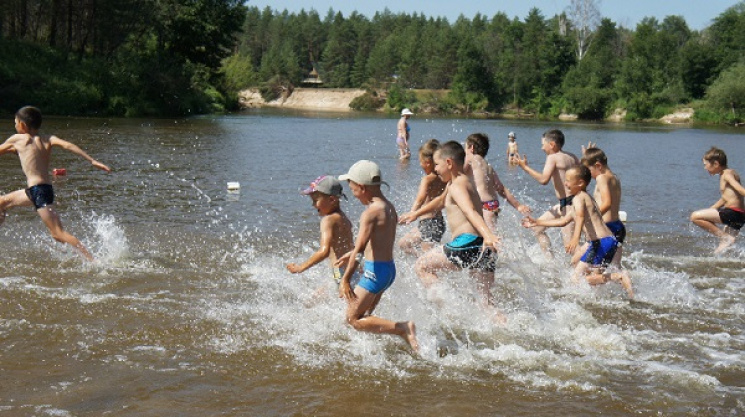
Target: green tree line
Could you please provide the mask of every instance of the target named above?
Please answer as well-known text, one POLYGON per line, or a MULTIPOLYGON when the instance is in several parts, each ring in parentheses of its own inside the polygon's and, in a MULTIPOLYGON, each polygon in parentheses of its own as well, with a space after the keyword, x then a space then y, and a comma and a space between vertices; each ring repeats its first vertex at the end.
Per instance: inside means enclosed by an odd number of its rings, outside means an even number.
MULTIPOLYGON (((548 118, 567 111, 588 119, 604 118, 618 108, 626 109, 629 120, 660 117, 680 105, 695 105, 698 113, 714 121, 741 121, 743 108, 742 83, 735 74, 742 72, 745 43, 745 2, 740 2, 717 17, 709 27, 701 31, 691 30, 681 16, 668 16, 661 22, 654 18, 645 18, 633 29, 621 27, 609 19, 601 19, 590 35, 577 29, 588 29, 563 14, 547 18, 537 9, 532 9, 524 19, 510 18, 501 12, 491 17, 478 14, 471 19, 462 16, 450 24, 446 19, 416 14, 394 14, 386 9, 369 18, 354 12, 347 17, 330 9, 323 17, 313 10, 295 13, 250 7, 235 52, 225 63, 225 72, 233 86, 259 86, 269 98, 301 84, 311 71, 316 70, 326 87, 364 88, 374 92, 386 91, 390 108, 419 106, 433 111, 502 111, 512 108, 548 118), (447 96, 415 97, 410 89, 449 89, 447 96), (721 97, 726 90, 733 94, 721 97)), ((369 100, 368 106, 380 106, 381 101, 369 100)))
MULTIPOLYGON (((331 9, 323 16, 314 10, 293 13, 247 6, 240 0, 4 0, 0 13, 0 110, 11 111, 23 104, 35 103, 49 113, 66 114, 162 115, 203 113, 235 108, 239 89, 258 86, 268 99, 301 85, 312 72, 319 75, 324 87, 361 88, 370 92, 354 105, 363 109, 384 105, 396 110, 406 106, 433 112, 496 112, 515 111, 551 118, 568 111, 590 120, 605 117, 618 108, 626 109, 628 120, 658 117, 681 105, 694 105, 698 118, 715 122, 742 122, 743 116, 745 57, 745 1, 725 10, 704 31, 691 30, 681 16, 643 19, 635 28, 625 28, 606 18, 593 23, 576 20, 570 12, 548 18, 534 8, 523 18, 509 18, 506 14, 463 16, 452 22, 440 17, 382 11, 369 18, 353 11, 348 17, 331 9)), ((591 5, 593 0, 571 0, 591 5)))

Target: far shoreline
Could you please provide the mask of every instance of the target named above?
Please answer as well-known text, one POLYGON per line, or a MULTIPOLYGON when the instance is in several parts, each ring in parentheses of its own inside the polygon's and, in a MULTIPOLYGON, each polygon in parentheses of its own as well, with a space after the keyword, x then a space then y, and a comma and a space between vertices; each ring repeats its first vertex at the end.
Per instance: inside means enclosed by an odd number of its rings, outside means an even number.
MULTIPOLYGON (((348 106, 357 97, 362 96, 366 91, 361 89, 325 88, 296 88, 287 95, 269 102, 265 101, 257 88, 250 88, 241 91, 238 95, 241 109, 262 108, 285 109, 289 110, 337 113, 350 113, 357 112, 348 106)), ((694 123, 694 108, 682 106, 673 113, 666 115, 659 119, 649 119, 631 122, 625 121, 626 111, 618 108, 612 115, 601 120, 586 120, 572 114, 562 114, 557 118, 536 117, 530 113, 521 113, 510 111, 497 113, 493 112, 481 112, 464 114, 460 113, 447 114, 423 111, 419 114, 435 117, 460 117, 515 120, 541 120, 548 121, 593 123, 597 122, 622 124, 627 123, 636 123, 674 125, 682 127, 707 126, 720 126, 694 123)), ((376 111, 370 111, 386 114, 394 113, 381 109, 376 111)))

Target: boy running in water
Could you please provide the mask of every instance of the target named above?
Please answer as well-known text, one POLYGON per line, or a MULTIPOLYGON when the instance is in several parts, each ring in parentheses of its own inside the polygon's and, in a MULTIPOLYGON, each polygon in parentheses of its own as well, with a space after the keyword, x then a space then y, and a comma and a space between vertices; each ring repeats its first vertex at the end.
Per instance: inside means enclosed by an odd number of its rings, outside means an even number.
POLYGON ((7 153, 16 153, 20 159, 22 170, 26 176, 28 188, 13 192, 0 196, 0 224, 5 219, 6 211, 14 207, 27 206, 34 206, 38 214, 50 232, 53 238, 59 242, 69 244, 79 251, 88 260, 93 262, 93 257, 81 242, 73 235, 65 231, 58 215, 54 208, 54 193, 49 172, 52 149, 57 146, 80 156, 87 160, 96 168, 109 172, 110 168, 94 159, 77 146, 56 136, 43 136, 39 135, 42 119, 41 111, 37 107, 27 106, 19 109, 15 116, 15 128, 17 133, 6 140, 0 147, 0 155, 7 153))
POLYGON ((573 276, 575 283, 581 277, 585 278, 589 284, 594 285, 604 284, 610 280, 618 281, 628 293, 629 297, 633 297, 630 279, 626 273, 607 273, 606 268, 612 261, 618 246, 618 242, 603 220, 601 213, 592 197, 585 191, 592 177, 589 169, 583 165, 578 165, 566 171, 565 185, 574 197, 572 201, 573 210, 568 211, 563 217, 556 219, 534 219, 528 216, 523 222, 524 227, 563 227, 575 221, 571 240, 565 245, 566 252, 572 255, 578 247, 581 235, 584 234, 587 241, 586 250, 576 265, 573 276))
MULTIPOLYGON (((547 155, 543 171, 539 172, 528 166, 527 157, 515 157, 515 162, 538 182, 544 185, 552 181, 559 203, 543 214, 538 220, 558 219, 567 214, 567 209, 571 209, 573 196, 565 185, 565 176, 568 169, 579 164, 579 160, 575 155, 562 151, 565 141, 564 134, 557 128, 544 133, 541 139, 542 149, 547 155)), ((546 234, 544 227, 535 227, 534 230, 542 250, 550 257, 552 257, 550 240, 546 234)), ((571 225, 567 224, 562 230, 563 241, 566 245, 571 237, 572 231, 571 225)))
POLYGON ((354 164, 346 174, 339 176, 339 180, 347 180, 354 196, 366 207, 361 215, 358 236, 352 251, 341 257, 337 262, 337 266, 347 264, 339 288, 340 296, 348 301, 346 317, 352 327, 360 331, 398 335, 406 341, 416 353, 419 350, 415 326, 411 321, 395 322, 378 317, 371 314, 385 292, 395 280, 396 270, 393 258, 393 251, 398 217, 394 207, 381 192, 382 177, 378 165, 371 161, 361 160, 354 164), (358 265, 358 255, 363 254, 365 259, 363 276, 353 289, 350 281, 358 265))
MULTIPOLYGON (((439 243, 446 229, 445 223, 441 211, 428 214, 419 219, 418 228, 412 230, 399 240, 398 244, 401 249, 410 254, 417 254, 420 250, 427 252, 435 243, 439 243)), ((420 181, 418 192, 412 207, 410 211, 415 211, 422 206, 443 193, 446 184, 440 179, 434 171, 434 165, 433 154, 440 145, 439 140, 431 139, 419 148, 419 163, 425 174, 420 181)))
POLYGON ((495 303, 491 292, 496 266, 496 252, 499 239, 483 219, 481 200, 474 184, 464 171, 465 157, 465 150, 458 142, 450 141, 441 146, 434 154, 435 170, 440 178, 448 184, 443 197, 439 198, 413 212, 404 214, 401 221, 405 223, 414 221, 417 217, 433 210, 445 209, 447 221, 453 240, 442 248, 438 247, 432 249, 419 258, 415 266, 417 274, 424 284, 428 287, 439 281, 437 273, 449 270, 466 269, 475 280, 486 307, 494 310, 495 318, 500 321, 504 321, 504 317, 495 307, 495 303))
POLYGON ((496 223, 500 208, 499 200, 497 199, 497 195, 501 196, 521 213, 526 215, 530 212, 530 208, 519 203, 508 189, 504 186, 496 172, 486 159, 485 159, 489 149, 489 139, 487 135, 483 133, 475 133, 468 136, 465 145, 466 154, 465 165, 465 171, 473 177, 477 191, 481 199, 483 216, 486 223, 494 230, 496 230, 496 223))
POLYGON ((332 268, 332 276, 339 286, 344 269, 333 266, 340 256, 352 250, 353 246, 353 238, 352 223, 340 207, 340 198, 344 196, 341 183, 332 176, 320 176, 310 184, 311 185, 301 193, 309 196, 321 219, 320 226, 320 247, 302 264, 290 263, 285 267, 293 274, 301 273, 328 258, 332 268))
POLYGON ((745 189, 741 183, 739 174, 734 170, 727 167, 727 157, 724 151, 713 146, 703 157, 704 169, 711 175, 720 175, 719 186, 721 197, 716 203, 709 208, 696 211, 692 213, 690 218, 693 223, 719 238, 719 244, 713 253, 720 254, 733 245, 736 237, 745 222, 745 206, 743 200, 745 189), (723 229, 718 228, 717 224, 724 224, 723 229))

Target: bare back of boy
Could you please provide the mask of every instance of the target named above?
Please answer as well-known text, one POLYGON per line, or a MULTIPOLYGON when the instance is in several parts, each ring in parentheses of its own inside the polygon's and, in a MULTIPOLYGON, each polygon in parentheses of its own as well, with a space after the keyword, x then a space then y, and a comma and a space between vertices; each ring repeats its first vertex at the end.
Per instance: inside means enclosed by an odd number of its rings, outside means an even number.
POLYGON ((482 201, 491 201, 497 199, 498 192, 497 187, 497 182, 491 179, 496 178, 496 174, 492 166, 481 156, 481 155, 473 154, 469 156, 470 164, 477 193, 482 201))
POLYGON ((596 185, 593 194, 593 198, 601 209, 606 202, 603 196, 610 201, 610 207, 606 211, 602 213, 603 219, 606 223, 617 221, 619 220, 619 215, 621 196, 621 182, 609 168, 606 168, 606 172, 603 174, 596 177, 596 185))

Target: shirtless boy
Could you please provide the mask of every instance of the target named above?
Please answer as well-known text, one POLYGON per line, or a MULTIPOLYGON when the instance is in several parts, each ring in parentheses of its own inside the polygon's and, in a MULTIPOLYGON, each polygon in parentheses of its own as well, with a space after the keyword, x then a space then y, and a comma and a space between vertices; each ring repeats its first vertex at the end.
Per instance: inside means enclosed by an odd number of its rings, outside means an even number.
POLYGON ((519 203, 508 189, 504 186, 496 172, 485 158, 489 149, 489 139, 487 135, 483 133, 475 133, 468 136, 465 145, 466 152, 465 165, 465 170, 474 180, 482 205, 483 218, 492 230, 496 230, 496 223, 498 216, 500 207, 497 195, 501 196, 522 214, 526 214, 530 213, 530 208, 519 203))
POLYGON ((346 317, 352 327, 360 331, 397 335, 404 339, 416 353, 419 349, 414 322, 395 322, 378 317, 371 314, 379 302, 384 292, 394 282, 396 274, 393 252, 398 218, 394 207, 381 192, 382 177, 378 165, 371 161, 361 160, 354 164, 346 174, 339 176, 339 180, 347 180, 354 196, 366 207, 361 215, 358 236, 352 251, 341 257, 337 262, 337 267, 347 263, 339 288, 340 296, 348 301, 346 317), (358 265, 357 255, 364 253, 365 262, 362 277, 355 287, 351 287, 350 281, 358 265))
POLYGON ((302 264, 290 263, 285 267, 293 274, 301 273, 324 260, 328 258, 332 268, 332 276, 339 286, 344 269, 333 266, 340 256, 352 250, 354 241, 353 237, 352 224, 340 207, 340 197, 344 196, 341 183, 335 177, 323 175, 313 181, 307 189, 303 190, 302 194, 309 195, 321 219, 320 226, 320 247, 302 264))
POLYGON ((81 242, 74 236, 64 230, 58 215, 54 209, 54 193, 49 172, 52 147, 57 146, 76 154, 89 161, 95 167, 107 172, 111 171, 109 167, 95 160, 77 146, 56 136, 40 136, 39 131, 42 121, 42 116, 40 110, 30 105, 19 109, 15 116, 15 128, 17 133, 6 140, 0 147, 0 155, 7 153, 18 153, 22 169, 27 179, 27 189, 19 190, 0 196, 0 223, 4 220, 7 210, 16 207, 33 205, 54 239, 60 242, 69 244, 75 248, 89 261, 93 261, 93 257, 81 242))
MULTIPOLYGON (((440 242, 446 227, 441 211, 436 211, 422 216, 419 220, 418 227, 412 230, 399 240, 398 244, 401 249, 410 254, 417 254, 419 250, 427 251, 435 244, 440 242)), ((431 139, 419 148, 419 163, 425 174, 422 178, 411 211, 416 210, 433 199, 441 195, 445 188, 445 184, 434 171, 433 154, 440 145, 439 140, 431 139)))
POLYGON ((603 217, 603 220, 614 235, 618 243, 618 248, 613 260, 613 265, 620 269, 622 250, 626 234, 626 229, 624 223, 620 220, 619 213, 621 198, 621 183, 619 179, 607 165, 607 155, 601 150, 593 145, 587 148, 583 153, 582 164, 587 167, 596 183, 593 196, 603 217))
POLYGON ((516 141, 516 137, 514 132, 509 132, 508 136, 507 155, 507 160, 510 166, 516 165, 516 163, 513 159, 513 157, 519 157, 519 152, 518 145, 516 141))
MULTIPOLYGON (((458 142, 452 141, 443 144, 434 154, 435 170, 439 177, 448 184, 443 198, 439 198, 415 211, 402 216, 402 222, 414 221, 418 216, 435 209, 445 209, 448 227, 453 237, 452 241, 443 247, 433 248, 417 260, 415 267, 417 274, 424 284, 429 287, 438 281, 438 273, 449 270, 467 269, 476 282, 479 290, 482 294, 485 305, 490 308, 494 308, 494 300, 491 292, 496 264, 496 252, 499 239, 483 219, 481 200, 473 182, 464 171, 465 157, 465 149, 458 142)), ((502 315, 497 310, 496 315, 502 315)))
MULTIPOLYGON (((524 154, 522 158, 518 156, 514 158, 515 162, 539 183, 544 185, 552 181, 559 204, 554 206, 539 218, 543 220, 557 219, 567 214, 567 209, 572 207, 572 195, 565 185, 565 174, 568 169, 579 164, 578 157, 562 150, 565 142, 564 134, 557 128, 544 133, 541 139, 542 149, 547 154, 543 172, 539 172, 528 166, 527 158, 524 154)), ((552 256, 550 249, 550 240, 546 234, 544 227, 534 227, 534 231, 542 249, 548 256, 552 256)), ((565 246, 571 237, 572 227, 568 223, 562 230, 562 235, 565 246)))
POLYGON ((523 222, 524 227, 563 227, 574 222, 573 232, 570 240, 565 246, 567 253, 572 254, 577 248, 583 232, 587 241, 587 249, 575 267, 573 278, 575 282, 582 276, 592 285, 604 284, 610 280, 618 281, 628 293, 629 297, 633 297, 633 293, 630 279, 626 273, 608 273, 605 268, 611 263, 617 249, 618 243, 612 232, 606 225, 596 203, 586 191, 587 186, 591 180, 591 174, 588 168, 582 164, 566 170, 565 185, 574 197, 572 201, 572 210, 562 217, 557 219, 534 219, 528 216, 523 222))
POLYGON ((713 253, 717 254, 721 253, 733 245, 736 237, 745 222, 745 206, 743 202, 743 196, 745 196, 745 188, 741 185, 740 176, 736 171, 727 167, 727 157, 724 151, 713 146, 703 157, 704 169, 711 175, 720 175, 719 185, 721 197, 716 203, 709 208, 696 211, 692 213, 690 218, 693 223, 719 238, 719 244, 713 253), (723 230, 718 227, 719 223, 724 224, 723 230))

